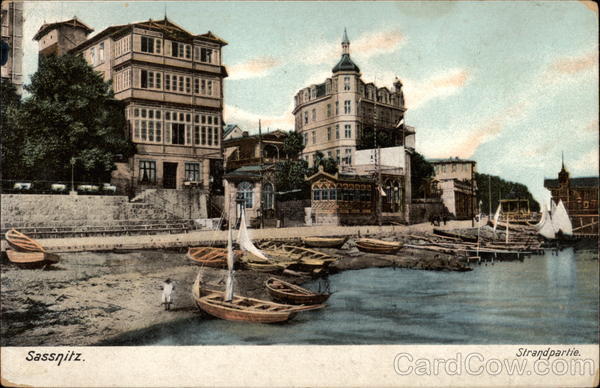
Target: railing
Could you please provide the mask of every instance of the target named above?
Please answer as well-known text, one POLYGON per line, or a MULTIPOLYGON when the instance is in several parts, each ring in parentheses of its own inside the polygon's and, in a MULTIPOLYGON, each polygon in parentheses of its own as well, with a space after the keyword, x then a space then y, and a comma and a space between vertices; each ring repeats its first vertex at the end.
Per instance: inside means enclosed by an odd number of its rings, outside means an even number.
MULTIPOLYGON (((29 180, 1 180, 0 192, 4 194, 48 194, 63 195, 68 194, 72 189, 72 183, 69 181, 57 181, 29 180)), ((119 194, 116 186, 106 183, 79 181, 74 181, 75 190, 78 194, 89 195, 114 195, 119 194)))
MULTIPOLYGON (((244 158, 246 159, 232 160, 227 160, 227 172, 244 166, 255 165, 260 165, 261 161, 261 158, 244 158)), ((272 158, 264 157, 261 162, 264 164, 270 164, 278 162, 283 159, 276 158, 272 158)))

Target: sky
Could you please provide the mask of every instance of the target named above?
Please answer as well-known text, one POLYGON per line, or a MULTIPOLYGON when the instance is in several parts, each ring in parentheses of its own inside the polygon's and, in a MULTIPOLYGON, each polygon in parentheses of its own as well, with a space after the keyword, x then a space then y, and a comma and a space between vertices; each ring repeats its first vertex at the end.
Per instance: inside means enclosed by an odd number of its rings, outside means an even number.
POLYGON ((223 63, 230 73, 224 85, 225 123, 237 123, 245 130, 255 131, 261 118, 263 128, 291 130, 295 127, 292 112, 294 96, 299 89, 325 80, 340 57, 343 30, 347 27, 352 58, 361 69, 363 81, 391 87, 395 77, 402 79, 407 107, 405 122, 416 128, 416 150, 429 158, 458 157, 476 160, 478 171, 525 184, 539 202, 547 202, 551 196, 543 187, 544 178, 556 178, 561 166, 561 152, 571 176, 598 176, 599 111, 598 80, 598 9, 596 3, 581 1, 539 1, 361 2, 251 2, 97 1, 25 2, 24 70, 26 83, 37 68, 37 43, 31 38, 43 23, 71 19, 74 15, 95 30, 91 36, 110 26, 166 17, 195 35, 211 31, 229 43, 223 50, 223 63))

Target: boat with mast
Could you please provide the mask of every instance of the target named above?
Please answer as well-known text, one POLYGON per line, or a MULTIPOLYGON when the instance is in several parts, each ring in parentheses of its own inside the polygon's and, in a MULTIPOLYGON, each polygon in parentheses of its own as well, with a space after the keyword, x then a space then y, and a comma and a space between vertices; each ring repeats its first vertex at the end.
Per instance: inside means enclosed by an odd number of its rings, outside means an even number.
MULTIPOLYGON (((202 287, 201 281, 202 269, 198 274, 193 285, 192 293, 197 307, 212 316, 225 320, 264 323, 275 323, 290 320, 297 312, 318 309, 325 306, 321 304, 295 306, 286 304, 281 304, 269 301, 237 295, 234 294, 234 267, 236 256, 233 250, 233 239, 232 224, 230 215, 227 249, 227 275, 225 291, 216 290, 202 287)), ((248 235, 243 207, 241 207, 241 213, 240 226, 237 241, 242 251, 251 252, 254 256, 266 258, 253 244, 248 235)))

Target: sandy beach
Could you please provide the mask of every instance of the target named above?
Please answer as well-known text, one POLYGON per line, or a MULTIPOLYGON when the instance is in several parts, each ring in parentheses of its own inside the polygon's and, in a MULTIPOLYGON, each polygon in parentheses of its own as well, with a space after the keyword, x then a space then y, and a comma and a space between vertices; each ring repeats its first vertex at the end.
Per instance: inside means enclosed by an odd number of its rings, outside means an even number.
MULTIPOLYGON (((44 269, 24 269, 14 266, 4 258, 1 269, 2 301, 2 346, 16 346, 39 345, 49 346, 62 345, 93 345, 127 332, 183 319, 206 319, 196 308, 191 297, 191 287, 200 267, 186 259, 184 249, 172 250, 145 250, 117 252, 85 252, 61 254, 61 261, 57 265, 44 269), (161 303, 161 283, 168 278, 175 282, 174 303, 170 311, 165 311, 161 303)), ((390 267, 441 270, 464 270, 465 266, 452 257, 421 251, 402 250, 396 255, 381 255, 358 252, 351 239, 343 250, 332 249, 324 251, 341 259, 331 266, 331 272, 376 267, 390 267)), ((267 296, 263 285, 269 274, 239 269, 236 273, 236 284, 240 294, 263 298, 267 296)), ((204 268, 204 281, 222 286, 225 270, 204 268)), ((307 279, 290 277, 286 279, 299 283, 307 279)))

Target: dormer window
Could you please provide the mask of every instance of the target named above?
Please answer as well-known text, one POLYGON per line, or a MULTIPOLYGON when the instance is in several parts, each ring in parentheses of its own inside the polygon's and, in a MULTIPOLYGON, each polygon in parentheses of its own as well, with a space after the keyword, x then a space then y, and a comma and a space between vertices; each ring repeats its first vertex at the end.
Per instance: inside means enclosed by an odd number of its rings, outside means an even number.
POLYGON ((200 51, 200 61, 203 62, 208 63, 212 63, 213 51, 212 49, 206 48, 201 48, 200 51))
POLYGON ((346 76, 344 78, 344 91, 349 91, 351 89, 350 82, 350 77, 346 76))
POLYGON ((172 56, 182 58, 191 59, 191 47, 190 45, 177 42, 172 42, 172 56))

